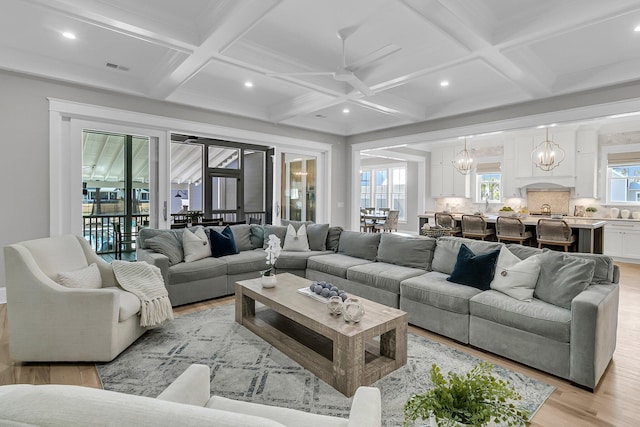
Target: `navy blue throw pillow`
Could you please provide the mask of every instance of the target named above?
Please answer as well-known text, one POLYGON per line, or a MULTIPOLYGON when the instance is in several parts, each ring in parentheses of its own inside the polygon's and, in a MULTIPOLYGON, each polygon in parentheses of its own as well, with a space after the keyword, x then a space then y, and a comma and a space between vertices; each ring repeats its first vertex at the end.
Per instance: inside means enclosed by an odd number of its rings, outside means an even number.
POLYGON ((477 255, 463 243, 459 250, 456 263, 453 271, 450 276, 446 280, 452 282, 473 287, 482 290, 489 290, 495 271, 495 266, 500 250, 496 250, 485 254, 477 255))
POLYGON ((239 253, 232 231, 229 226, 226 226, 221 233, 213 229, 210 229, 210 238, 212 254, 213 257, 218 257, 235 254, 239 253))

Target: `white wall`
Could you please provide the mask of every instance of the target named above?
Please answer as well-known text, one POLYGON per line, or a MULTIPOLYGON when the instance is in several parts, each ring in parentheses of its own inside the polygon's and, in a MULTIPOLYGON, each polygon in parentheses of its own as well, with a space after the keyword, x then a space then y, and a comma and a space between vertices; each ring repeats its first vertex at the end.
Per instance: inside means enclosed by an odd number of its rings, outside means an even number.
MULTIPOLYGON (((155 115, 255 131, 259 132, 332 144, 330 193, 332 205, 330 223, 334 225, 345 225, 346 190, 344 183, 346 179, 346 151, 343 137, 289 127, 175 104, 58 82, 0 70, 0 127, 1 131, 0 152, 0 181, 4 183, 4 196, 0 205, 0 247, 20 241, 48 236, 50 219, 49 168, 49 126, 48 97, 133 111, 155 115), (335 208, 341 203, 343 208, 335 208)), ((4 287, 5 280, 4 253, 0 252, 0 287, 4 287)))

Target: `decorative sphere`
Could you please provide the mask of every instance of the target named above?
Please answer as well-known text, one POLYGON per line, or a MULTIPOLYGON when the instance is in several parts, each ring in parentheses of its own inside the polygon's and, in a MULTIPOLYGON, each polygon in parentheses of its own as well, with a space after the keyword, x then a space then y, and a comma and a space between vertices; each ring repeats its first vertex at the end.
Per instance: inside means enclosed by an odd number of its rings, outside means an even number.
POLYGON ((341 314, 343 309, 343 303, 339 296, 333 296, 329 298, 329 299, 327 306, 330 313, 337 315, 341 314))
POLYGON ((315 291, 315 287, 317 286, 317 282, 312 282, 310 285, 310 289, 311 291, 315 291))
POLYGON ((329 292, 329 296, 331 297, 334 296, 338 296, 338 293, 336 291, 332 290, 329 292))
POLYGON ((319 295, 323 289, 324 288, 320 285, 318 285, 314 288, 314 292, 319 295))
POLYGON ((339 292, 339 289, 335 286, 331 286, 330 290, 332 291, 339 292))
POLYGON ((321 295, 324 297, 329 297, 330 291, 328 288, 323 288, 321 291, 321 295))
POLYGON ((350 322, 356 323, 360 321, 364 315, 365 311, 359 298, 352 297, 347 299, 343 304, 343 309, 344 317, 345 321, 350 322))
POLYGON ((348 295, 344 292, 340 293, 339 295, 343 302, 344 301, 348 298, 348 295))
POLYGON ((318 284, 322 286, 323 287, 327 286, 326 285, 326 282, 324 281, 319 281, 318 284))

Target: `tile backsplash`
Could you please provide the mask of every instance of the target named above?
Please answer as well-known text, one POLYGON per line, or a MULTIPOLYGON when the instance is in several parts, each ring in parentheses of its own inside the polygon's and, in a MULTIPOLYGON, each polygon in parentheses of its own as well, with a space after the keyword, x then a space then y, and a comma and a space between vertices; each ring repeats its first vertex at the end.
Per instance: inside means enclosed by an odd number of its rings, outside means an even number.
POLYGON ((542 205, 549 205, 551 214, 552 213, 570 214, 570 191, 565 191, 527 190, 527 207, 530 212, 542 212, 542 205))

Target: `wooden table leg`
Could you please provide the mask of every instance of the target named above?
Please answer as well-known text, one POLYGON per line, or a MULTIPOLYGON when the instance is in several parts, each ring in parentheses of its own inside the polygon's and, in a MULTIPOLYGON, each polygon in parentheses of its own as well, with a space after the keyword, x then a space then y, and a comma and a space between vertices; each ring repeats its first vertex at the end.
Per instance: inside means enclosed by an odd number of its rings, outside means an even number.
POLYGON ((240 324, 243 324, 243 320, 248 318, 252 319, 255 318, 255 300, 243 294, 243 288, 236 285, 235 288, 235 321, 240 324))
POLYGON ((333 350, 334 384, 331 385, 346 396, 350 397, 354 395, 357 388, 363 384, 364 377, 365 357, 365 344, 361 335, 349 337, 342 336, 334 343, 333 350))

